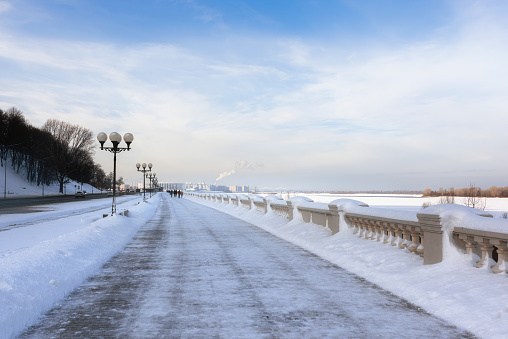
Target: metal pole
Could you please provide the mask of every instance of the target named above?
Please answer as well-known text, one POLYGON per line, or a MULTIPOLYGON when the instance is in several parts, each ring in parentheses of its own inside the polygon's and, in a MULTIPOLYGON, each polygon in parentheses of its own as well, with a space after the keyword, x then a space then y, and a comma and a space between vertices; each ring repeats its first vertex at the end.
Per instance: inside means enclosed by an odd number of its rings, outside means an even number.
POLYGON ((113 181, 113 194, 112 211, 112 215, 115 214, 116 210, 116 170, 116 147, 113 148, 115 148, 113 154, 114 152, 114 162, 113 181))
POLYGON ((146 175, 144 171, 143 172, 143 199, 144 201, 146 200, 145 193, 146 195, 145 182, 145 177, 146 175))

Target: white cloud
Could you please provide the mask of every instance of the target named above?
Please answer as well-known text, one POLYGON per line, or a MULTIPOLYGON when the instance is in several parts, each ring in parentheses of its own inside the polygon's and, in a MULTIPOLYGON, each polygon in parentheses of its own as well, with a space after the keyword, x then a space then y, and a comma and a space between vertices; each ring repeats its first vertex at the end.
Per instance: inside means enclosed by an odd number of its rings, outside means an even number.
MULTIPOLYGON (((279 173, 295 173, 294 178, 308 177, 314 183, 337 180, 341 175, 359 173, 372 178, 379 172, 410 173, 424 170, 429 176, 444 169, 458 172, 467 169, 508 167, 508 162, 498 156, 504 152, 508 86, 507 47, 508 30, 505 23, 486 14, 469 14, 456 28, 438 31, 433 39, 400 46, 386 46, 382 49, 366 46, 344 47, 292 39, 250 39, 255 55, 236 48, 234 40, 228 48, 233 57, 168 44, 140 44, 125 46, 110 44, 52 40, 8 34, 0 35, 0 67, 6 71, 0 82, 0 107, 4 108, 14 105, 24 110, 30 122, 41 125, 49 116, 78 123, 97 131, 133 132, 135 137, 131 154, 118 157, 125 168, 131 168, 135 162, 152 161, 162 181, 214 180, 218 173, 234 170, 237 180, 268 180, 279 173), (232 164, 243 158, 253 159, 249 162, 232 164), (265 164, 249 172, 256 162, 265 164)), ((109 165, 108 155, 98 151, 97 157, 109 165)))
POLYGON ((11 8, 12 7, 10 3, 5 1, 0 1, 0 14, 7 12, 8 12, 11 8))

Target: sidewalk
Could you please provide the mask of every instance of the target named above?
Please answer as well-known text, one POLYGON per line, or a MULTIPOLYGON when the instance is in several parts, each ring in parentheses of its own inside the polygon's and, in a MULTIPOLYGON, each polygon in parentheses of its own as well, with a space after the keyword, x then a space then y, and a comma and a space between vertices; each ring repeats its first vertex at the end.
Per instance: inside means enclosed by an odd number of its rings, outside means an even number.
POLYGON ((118 337, 148 338, 167 337, 207 338, 314 337, 398 337, 404 332, 422 338, 468 338, 474 336, 422 311, 403 300, 324 260, 236 218, 184 199, 177 199, 164 195, 157 213, 140 231, 130 244, 82 286, 41 319, 39 323, 22 334, 21 338, 118 337))

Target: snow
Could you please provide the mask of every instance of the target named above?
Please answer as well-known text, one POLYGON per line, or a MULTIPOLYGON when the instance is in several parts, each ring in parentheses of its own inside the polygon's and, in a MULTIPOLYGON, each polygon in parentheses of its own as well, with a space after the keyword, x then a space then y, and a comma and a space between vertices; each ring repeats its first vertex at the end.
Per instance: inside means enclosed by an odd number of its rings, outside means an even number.
MULTIPOLYGON (((58 185, 42 185, 38 186, 34 183, 29 183, 18 173, 16 173, 10 165, 0 167, 0 192, 2 199, 5 191, 8 198, 29 197, 39 196, 60 195, 58 185)), ((81 188, 81 183, 73 181, 68 181, 70 182, 64 185, 64 194, 70 195, 74 195, 75 191, 81 190, 90 193, 97 193, 102 191, 100 191, 88 184, 84 184, 81 188)))
MULTIPOLYGON (((352 229, 346 229, 334 235, 326 228, 308 223, 304 223, 298 218, 290 222, 270 212, 265 215, 260 212, 231 204, 222 204, 193 197, 193 201, 204 204, 249 222, 285 240, 295 244, 337 265, 366 279, 424 309, 429 312, 473 333, 479 337, 490 338, 505 338, 508 331, 508 274, 493 274, 490 268, 477 269, 471 256, 453 250, 442 263, 423 266, 423 259, 404 250, 374 241, 361 238, 352 233, 352 229)), ((475 216, 487 220, 506 223, 507 221, 475 216)), ((372 208, 360 207, 351 203, 350 208, 360 208, 364 211, 372 208)), ((384 207, 393 198, 389 197, 382 202, 384 207)), ((393 214, 387 208, 384 217, 388 217, 393 214)), ((375 208, 380 212, 383 208, 375 208)), ((341 225, 346 222, 342 218, 341 225)), ((323 201, 327 199, 315 199, 323 201)))
POLYGON ((138 230, 155 212, 158 202, 158 195, 146 203, 141 203, 142 197, 119 197, 118 202, 118 209, 129 209, 129 218, 118 215, 102 218, 103 213, 110 213, 111 203, 105 205, 104 199, 73 202, 62 204, 50 205, 54 211, 46 212, 16 215, 2 215, 0 225, 0 338, 9 338, 15 335, 77 287, 127 244, 138 230), (17 220, 14 227, 9 227, 13 220, 17 220))
MULTIPOLYGON (((126 245, 143 224, 153 216, 161 198, 157 195, 146 203, 142 203, 142 198, 125 196, 118 199, 119 209, 129 209, 129 217, 119 216, 102 218, 102 214, 110 211, 110 200, 79 201, 42 207, 43 212, 0 216, 0 338, 9 338, 17 334, 97 271, 106 262, 126 245)), ((484 338, 505 338, 508 331, 508 274, 493 274, 489 268, 478 269, 473 266, 473 258, 453 250, 442 263, 424 266, 421 258, 404 250, 361 238, 346 229, 332 236, 330 230, 320 226, 303 222, 298 218, 290 222, 272 212, 265 214, 244 207, 192 198, 197 202, 214 208, 244 220, 305 249, 401 297, 439 317, 484 338)), ((423 202, 430 201, 436 203, 437 199, 422 198, 418 196, 358 195, 324 195, 308 195, 313 200, 324 205, 338 199, 348 198, 366 203, 372 207, 362 207, 350 202, 334 202, 350 210, 357 209, 363 213, 367 210, 375 210, 387 217, 403 212, 416 214, 423 202)), ((453 211, 437 206, 427 212, 438 212, 450 226, 456 225, 501 230, 506 229, 506 220, 497 218, 501 212, 508 210, 508 199, 488 199, 489 212, 497 212, 496 218, 485 218, 460 207, 453 211)), ((309 204, 309 199, 297 198, 298 203, 309 204)), ((27 188, 16 191, 15 195, 24 195, 27 188)))

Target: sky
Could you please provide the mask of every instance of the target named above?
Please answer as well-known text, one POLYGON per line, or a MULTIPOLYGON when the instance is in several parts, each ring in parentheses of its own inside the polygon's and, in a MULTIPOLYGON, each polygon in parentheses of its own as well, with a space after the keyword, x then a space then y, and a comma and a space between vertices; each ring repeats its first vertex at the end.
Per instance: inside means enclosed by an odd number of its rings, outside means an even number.
MULTIPOLYGON (((229 185, 248 185, 252 187, 327 190, 388 190, 480 186, 507 186, 508 157, 504 156, 508 139, 508 79, 508 2, 489 0, 374 1, 332 0, 221 0, 88 0, 0 0, 0 109, 21 108, 30 124, 41 127, 47 119, 54 118, 83 126, 95 132, 133 133, 132 151, 118 154, 117 169, 128 185, 142 180, 134 164, 151 162, 160 182, 203 182, 229 185)), ((113 169, 113 155, 98 148, 94 157, 107 173, 113 169)))

